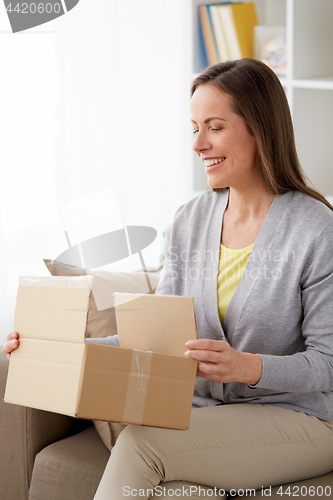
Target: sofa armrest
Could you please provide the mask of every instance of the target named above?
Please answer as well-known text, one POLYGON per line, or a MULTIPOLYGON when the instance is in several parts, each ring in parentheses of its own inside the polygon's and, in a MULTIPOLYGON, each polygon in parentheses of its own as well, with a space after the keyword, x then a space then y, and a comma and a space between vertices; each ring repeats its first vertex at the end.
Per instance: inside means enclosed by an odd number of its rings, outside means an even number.
POLYGON ((1 352, 0 357, 0 457, 0 499, 5 500, 27 500, 30 483, 35 457, 44 447, 63 438, 80 431, 92 423, 88 421, 83 421, 62 415, 3 402, 9 363, 5 354, 1 352))

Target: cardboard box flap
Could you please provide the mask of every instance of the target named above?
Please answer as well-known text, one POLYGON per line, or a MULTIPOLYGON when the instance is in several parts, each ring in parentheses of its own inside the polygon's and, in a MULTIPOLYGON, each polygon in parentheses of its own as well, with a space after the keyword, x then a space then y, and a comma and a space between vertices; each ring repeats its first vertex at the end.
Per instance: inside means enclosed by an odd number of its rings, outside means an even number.
POLYGON ((186 350, 185 342, 197 338, 193 297, 173 296, 164 296, 137 294, 113 293, 119 343, 121 348, 135 349, 157 353, 183 357, 186 350))
POLYGON ((14 328, 19 334, 21 338, 32 338, 37 339, 81 343, 85 342, 86 321, 92 284, 92 276, 67 276, 65 277, 20 277, 15 310, 14 328))
POLYGON ((5 402, 14 404, 18 404, 74 416, 76 410, 78 395, 78 390, 83 364, 85 345, 76 343, 68 343, 21 338, 19 348, 12 353, 10 360, 5 396, 5 402))

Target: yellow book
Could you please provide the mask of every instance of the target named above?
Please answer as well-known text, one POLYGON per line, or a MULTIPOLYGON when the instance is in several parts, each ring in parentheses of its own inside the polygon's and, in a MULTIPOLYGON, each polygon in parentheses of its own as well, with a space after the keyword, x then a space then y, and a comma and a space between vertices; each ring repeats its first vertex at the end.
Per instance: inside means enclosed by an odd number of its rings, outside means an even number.
POLYGON ((249 2, 247 3, 237 4, 233 4, 229 6, 232 10, 233 17, 235 29, 237 34, 241 55, 242 58, 246 57, 253 58, 254 34, 254 26, 258 24, 258 20, 255 6, 254 2, 249 2))

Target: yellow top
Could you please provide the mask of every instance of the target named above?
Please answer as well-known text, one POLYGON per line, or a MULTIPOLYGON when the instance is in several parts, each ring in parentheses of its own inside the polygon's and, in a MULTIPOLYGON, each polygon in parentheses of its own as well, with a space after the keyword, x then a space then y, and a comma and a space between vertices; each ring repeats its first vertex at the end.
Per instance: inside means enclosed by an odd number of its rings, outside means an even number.
POLYGON ((220 244, 220 254, 218 276, 217 284, 218 306, 219 315, 222 325, 229 304, 238 286, 243 275, 250 255, 253 248, 254 244, 241 249, 230 249, 220 244))

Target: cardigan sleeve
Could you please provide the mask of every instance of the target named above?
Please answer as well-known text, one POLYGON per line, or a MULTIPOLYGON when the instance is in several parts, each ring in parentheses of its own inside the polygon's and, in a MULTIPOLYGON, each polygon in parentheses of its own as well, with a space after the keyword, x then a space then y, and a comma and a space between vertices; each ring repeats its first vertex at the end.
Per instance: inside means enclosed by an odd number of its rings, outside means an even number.
POLYGON ((155 291, 155 295, 172 295, 173 288, 172 269, 172 263, 170 253, 170 244, 171 228, 170 224, 166 229, 164 242, 162 252, 164 259, 163 269, 162 269, 158 285, 155 291))
POLYGON ((263 366, 262 376, 257 385, 248 387, 255 388, 262 388, 274 390, 281 392, 311 392, 316 391, 327 392, 333 390, 333 229, 332 225, 322 232, 308 261, 303 271, 300 282, 303 312, 302 335, 304 336, 306 349, 305 351, 285 356, 261 355, 263 366))

